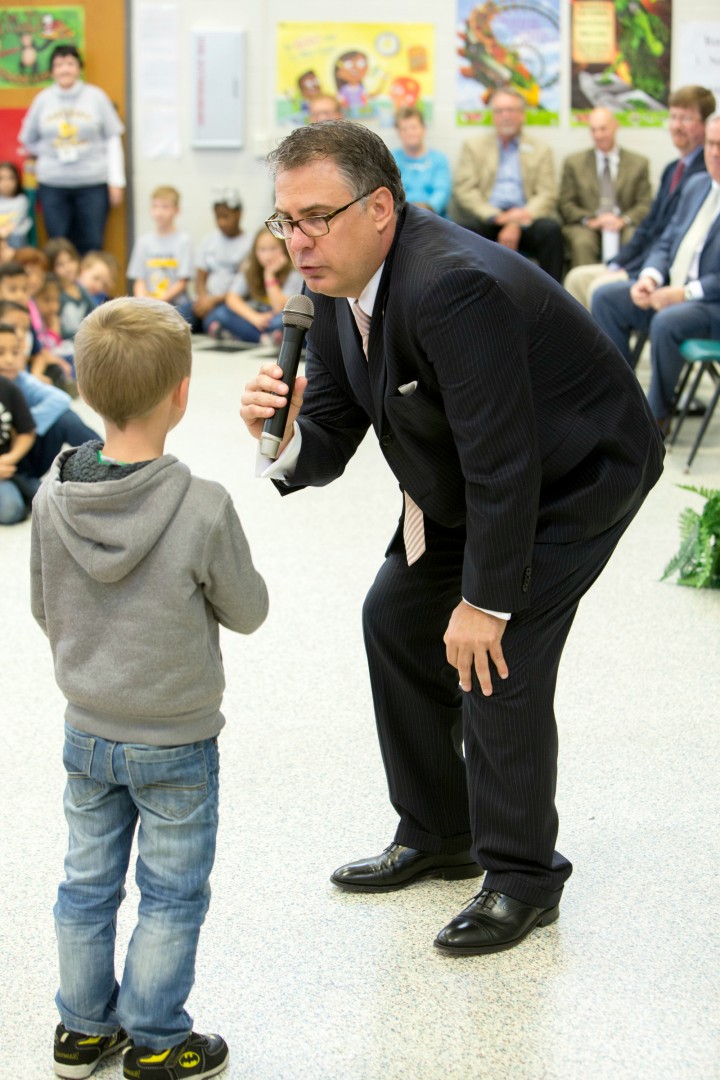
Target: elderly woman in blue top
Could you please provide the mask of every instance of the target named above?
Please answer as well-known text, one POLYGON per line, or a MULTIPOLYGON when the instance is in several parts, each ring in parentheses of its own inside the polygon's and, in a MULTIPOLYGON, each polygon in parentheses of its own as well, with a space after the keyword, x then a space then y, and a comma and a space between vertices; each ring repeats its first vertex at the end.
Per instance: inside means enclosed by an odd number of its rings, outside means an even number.
POLYGON ((407 201, 431 210, 444 216, 451 192, 452 182, 451 170, 447 157, 439 151, 428 149, 425 142, 426 132, 423 114, 417 107, 408 106, 397 110, 395 124, 402 147, 392 152, 400 171, 407 201))
POLYGON ((110 99, 101 88, 86 83, 81 79, 82 59, 74 45, 59 45, 52 52, 49 68, 54 84, 40 92, 31 104, 20 131, 20 141, 28 153, 37 159, 38 194, 49 238, 64 237, 74 243, 81 255, 91 250, 102 249, 105 224, 109 208, 122 202, 125 184, 124 163, 121 139, 124 127, 110 99))

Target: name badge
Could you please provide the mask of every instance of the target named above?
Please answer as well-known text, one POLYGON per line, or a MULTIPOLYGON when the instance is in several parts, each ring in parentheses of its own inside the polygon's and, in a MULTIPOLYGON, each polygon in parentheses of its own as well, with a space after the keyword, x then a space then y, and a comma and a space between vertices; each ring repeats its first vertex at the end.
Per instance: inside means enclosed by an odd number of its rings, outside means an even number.
POLYGON ((76 163, 79 159, 79 155, 77 146, 72 145, 68 146, 60 146, 57 151, 59 162, 64 165, 68 165, 76 163))

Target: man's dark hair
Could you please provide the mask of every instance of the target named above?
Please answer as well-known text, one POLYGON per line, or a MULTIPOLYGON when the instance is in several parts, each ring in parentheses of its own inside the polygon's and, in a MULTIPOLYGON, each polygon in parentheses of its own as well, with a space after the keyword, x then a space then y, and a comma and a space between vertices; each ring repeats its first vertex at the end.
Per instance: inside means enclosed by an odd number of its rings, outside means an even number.
POLYGON ((703 86, 695 85, 688 85, 677 89, 670 94, 668 104, 670 108, 693 108, 697 110, 704 123, 716 109, 716 100, 713 92, 703 86))
POLYGON ((274 177, 281 172, 292 170, 326 158, 334 161, 355 198, 381 187, 388 187, 393 197, 396 214, 405 206, 405 194, 398 166, 383 140, 376 134, 362 125, 346 120, 330 120, 294 129, 266 159, 274 177))
POLYGON ((27 277, 27 272, 24 265, 17 261, 7 261, 9 262, 0 263, 0 280, 7 278, 12 278, 22 276, 27 277))
POLYGON ((50 56, 49 69, 51 73, 56 58, 73 57, 78 61, 81 69, 83 68, 83 60, 77 46, 71 44, 57 45, 50 56))

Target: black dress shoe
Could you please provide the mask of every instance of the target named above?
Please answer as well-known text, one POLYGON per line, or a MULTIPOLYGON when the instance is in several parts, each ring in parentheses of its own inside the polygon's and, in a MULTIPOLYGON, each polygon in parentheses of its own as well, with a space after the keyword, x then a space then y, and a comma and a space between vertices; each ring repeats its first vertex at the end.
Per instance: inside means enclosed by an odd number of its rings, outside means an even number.
POLYGON ((559 917, 559 905, 549 908, 534 907, 499 892, 483 889, 464 910, 439 932, 433 945, 447 954, 463 956, 487 954, 511 948, 523 940, 534 928, 547 926, 559 917))
POLYGON ((474 862, 469 851, 455 854, 431 854, 397 844, 393 842, 378 856, 346 864, 335 870, 330 879, 333 883, 348 891, 381 892, 398 890, 426 878, 441 878, 447 880, 463 879, 483 875, 483 869, 474 862))

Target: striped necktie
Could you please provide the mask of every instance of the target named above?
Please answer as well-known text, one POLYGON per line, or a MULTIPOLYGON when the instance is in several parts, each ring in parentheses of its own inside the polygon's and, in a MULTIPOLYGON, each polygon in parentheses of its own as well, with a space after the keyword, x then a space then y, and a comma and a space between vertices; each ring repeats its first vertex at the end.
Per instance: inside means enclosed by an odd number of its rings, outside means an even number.
MULTIPOLYGON (((408 567, 416 562, 424 553, 426 548, 423 511, 404 490, 404 508, 403 537, 408 567)), ((352 309, 361 337, 364 354, 368 359, 368 347, 371 321, 370 317, 360 306, 357 299, 353 303, 352 309)))

